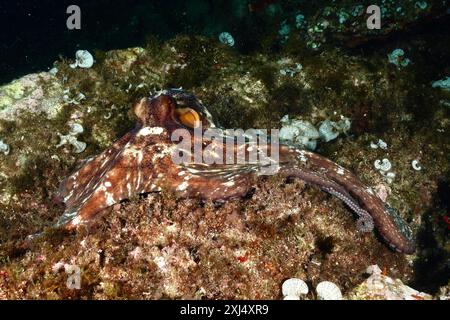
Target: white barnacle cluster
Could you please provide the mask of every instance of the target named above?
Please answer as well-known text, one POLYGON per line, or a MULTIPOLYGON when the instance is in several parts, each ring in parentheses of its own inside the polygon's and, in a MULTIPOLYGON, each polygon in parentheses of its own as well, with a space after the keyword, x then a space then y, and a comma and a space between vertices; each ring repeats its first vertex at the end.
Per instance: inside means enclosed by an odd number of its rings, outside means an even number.
POLYGON ((75 62, 71 64, 70 65, 71 68, 78 68, 76 67, 85 68, 90 68, 92 67, 94 63, 94 59, 92 55, 89 51, 85 50, 77 50, 75 54, 75 62))
POLYGON ((366 273, 370 275, 367 279, 354 290, 354 298, 358 299, 371 300, 375 299, 380 300, 431 300, 432 296, 426 293, 418 291, 406 285, 399 279, 394 279, 384 274, 378 265, 372 265, 367 268, 366 273))
POLYGON ((86 148, 86 143, 81 141, 78 141, 77 136, 77 135, 81 134, 84 130, 81 124, 77 123, 74 123, 70 125, 71 129, 69 133, 70 134, 64 135, 59 134, 60 138, 60 142, 56 145, 57 148, 62 146, 66 144, 69 144, 73 146, 74 150, 75 153, 79 153, 83 152, 86 148))
POLYGON ((279 137, 282 143, 283 142, 291 143, 299 147, 314 150, 317 145, 317 141, 319 138, 319 133, 312 123, 308 121, 298 120, 290 120, 288 115, 286 115, 281 119, 282 127, 279 133, 279 137))
MULTIPOLYGON (((282 285, 282 294, 284 300, 300 300, 301 296, 308 294, 309 290, 307 284, 303 280, 296 278, 292 278, 285 281, 282 285)), ((316 287, 316 292, 318 300, 341 300, 343 299, 341 291, 337 285, 332 282, 328 281, 321 281, 316 287)))
POLYGON ((328 142, 337 138, 341 133, 345 134, 346 133, 350 130, 351 124, 351 123, 350 119, 343 116, 342 115, 340 120, 336 122, 328 120, 328 119, 321 122, 320 126, 319 127, 319 133, 320 137, 323 141, 328 142))
POLYGON ((1 138, 0 140, 0 153, 3 153, 4 155, 8 155, 10 151, 10 149, 9 145, 5 143, 1 138))
POLYGON ((307 74, 304 69, 302 63, 295 61, 288 57, 284 57, 276 61, 279 69, 279 74, 283 77, 296 77, 300 84, 306 89, 310 89, 311 87, 310 83, 308 83, 307 78, 307 74))
POLYGON ((287 67, 280 69, 280 74, 283 75, 293 77, 293 76, 301 71, 303 67, 302 66, 300 63, 296 63, 294 67, 287 67))
POLYGON ((71 89, 66 89, 62 92, 64 93, 63 97, 63 101, 67 103, 72 104, 78 105, 81 101, 85 99, 87 97, 82 93, 80 92, 74 96, 71 95, 70 90, 71 89))
POLYGON ((219 34, 219 38, 218 36, 220 42, 227 45, 231 47, 234 46, 235 42, 234 38, 233 37, 230 33, 226 32, 223 32, 219 34))
POLYGON ((302 64, 297 62, 297 63, 292 62, 292 60, 288 58, 285 58, 278 60, 277 63, 280 67, 280 71, 279 71, 281 75, 286 76, 294 77, 297 73, 301 72, 303 68, 302 64))
POLYGON ((316 148, 318 139, 320 139, 325 142, 328 142, 338 137, 342 133, 346 133, 350 128, 351 124, 351 120, 343 116, 342 115, 340 120, 336 122, 328 120, 325 120, 321 122, 318 130, 311 122, 307 121, 294 119, 291 120, 287 114, 281 120, 282 128, 280 129, 279 136, 281 142, 292 144, 298 147, 313 150, 316 148))
POLYGON ((394 181, 395 177, 396 176, 394 172, 390 171, 392 169, 392 165, 390 161, 386 158, 381 159, 383 160, 378 159, 374 161, 374 166, 380 173, 382 175, 385 177, 388 183, 392 183, 394 181))

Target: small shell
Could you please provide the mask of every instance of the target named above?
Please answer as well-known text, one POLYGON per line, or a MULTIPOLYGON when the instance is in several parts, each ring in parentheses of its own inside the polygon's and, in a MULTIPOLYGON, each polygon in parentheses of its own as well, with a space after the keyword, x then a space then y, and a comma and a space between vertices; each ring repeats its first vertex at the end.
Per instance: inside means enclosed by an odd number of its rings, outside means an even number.
POLYGON ((234 39, 230 33, 226 32, 223 32, 219 34, 219 40, 220 42, 229 46, 234 46, 235 42, 234 39))
POLYGON ((87 146, 85 142, 79 141, 77 139, 74 135, 70 134, 68 135, 59 135, 60 137, 60 141, 56 146, 56 148, 58 148, 66 144, 68 144, 72 145, 75 153, 79 153, 83 152, 86 148, 86 146, 87 146))
POLYGON ((386 142, 380 139, 379 138, 377 145, 378 143, 378 145, 381 149, 386 150, 388 146, 386 142))
POLYGON ((375 168, 383 172, 385 172, 389 171, 392 167, 392 166, 390 162, 387 158, 383 158, 385 159, 379 160, 380 159, 375 160, 374 165, 375 168))
POLYGON ((419 163, 419 161, 415 159, 415 161, 414 159, 411 163, 413 169, 417 171, 420 171, 422 168, 419 163))
POLYGON ((319 129, 320 138, 326 142, 328 142, 337 138, 339 134, 339 133, 336 129, 336 123, 329 120, 325 120, 320 125, 318 131, 319 129))
POLYGON ((381 139, 380 139, 375 143, 371 142, 370 145, 370 146, 372 149, 376 149, 380 148, 384 150, 386 150, 388 147, 387 143, 381 139))
POLYGON ((393 172, 387 172, 385 176, 388 183, 391 184, 394 180, 396 176, 397 175, 393 172))
POLYGON ((54 76, 58 73, 58 68, 54 67, 52 68, 47 72, 50 74, 54 76))
POLYGON ((320 300, 342 300, 342 295, 341 291, 337 285, 331 282, 327 281, 323 281, 318 284, 316 288, 317 296, 320 300))
POLYGON ((77 153, 82 153, 86 148, 86 143, 81 141, 76 140, 71 143, 74 148, 74 152, 77 153))
POLYGON ((86 50, 77 50, 75 55, 76 59, 75 63, 71 64, 70 65, 71 68, 77 68, 75 67, 86 68, 91 68, 94 63, 94 59, 92 55, 86 50))
POLYGON ((78 123, 74 123, 70 125, 71 129, 71 130, 70 134, 72 135, 76 135, 82 133, 83 133, 84 129, 82 125, 78 123))
POLYGON ((2 140, 0 140, 0 153, 1 151, 4 155, 8 155, 10 151, 10 148, 8 144, 4 143, 4 141, 2 140))
POLYGON ((282 286, 282 292, 283 296, 287 297, 291 296, 296 297, 300 297, 300 296, 308 293, 308 287, 306 283, 302 280, 297 278, 292 278, 285 281, 282 286))

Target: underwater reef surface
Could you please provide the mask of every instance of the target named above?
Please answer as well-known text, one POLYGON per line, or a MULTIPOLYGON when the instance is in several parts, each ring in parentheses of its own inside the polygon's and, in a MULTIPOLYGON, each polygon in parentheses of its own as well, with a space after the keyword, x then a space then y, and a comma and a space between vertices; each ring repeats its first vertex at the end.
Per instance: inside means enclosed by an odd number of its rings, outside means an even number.
MULTIPOLYGON (((319 52, 291 43, 276 53, 262 51, 244 55, 216 40, 198 36, 180 36, 165 42, 150 39, 146 47, 93 53, 96 63, 90 68, 72 68, 73 59, 59 59, 51 71, 28 75, 0 87, 0 298, 60 298, 118 299, 192 298, 199 299, 282 299, 281 284, 288 278, 299 278, 314 286, 324 280, 334 282, 348 299, 380 298, 393 296, 367 292, 367 266, 378 265, 383 274, 439 298, 448 297, 450 266, 449 232, 450 228, 449 180, 450 164, 450 91, 431 84, 449 75, 450 69, 430 58, 430 47, 425 43, 387 45, 368 54, 360 54, 332 45, 319 52), (328 142, 318 142, 316 151, 354 172, 401 214, 417 235, 418 250, 415 255, 407 256, 391 251, 375 233, 358 233, 353 213, 338 200, 300 181, 287 181, 275 176, 260 179, 253 193, 247 197, 219 204, 179 198, 167 191, 131 199, 104 211, 102 218, 92 225, 72 233, 50 229, 64 210, 53 200, 60 182, 90 157, 99 153, 132 128, 135 122, 132 105, 150 92, 171 87, 182 87, 196 95, 210 110, 218 125, 227 128, 281 128, 284 115, 318 125, 324 120, 338 121, 345 117, 351 120, 351 130, 328 142), (81 271, 80 290, 67 288, 65 265, 77 265, 81 271), (27 241, 27 236, 44 230, 44 236, 34 241, 27 241)), ((437 44, 433 48, 444 58, 448 52, 437 44)), ((317 298, 312 291, 305 298, 317 298)))

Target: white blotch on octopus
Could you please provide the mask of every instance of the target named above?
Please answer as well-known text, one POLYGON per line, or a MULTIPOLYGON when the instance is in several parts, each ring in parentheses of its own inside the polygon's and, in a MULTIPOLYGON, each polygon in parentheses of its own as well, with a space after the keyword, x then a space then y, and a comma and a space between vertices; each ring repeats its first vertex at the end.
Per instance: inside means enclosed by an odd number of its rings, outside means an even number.
MULTIPOLYGON (((155 152, 152 158, 152 159, 153 164, 156 160, 163 158, 168 155, 172 154, 172 152, 176 146, 175 144, 173 147, 168 147, 164 146, 162 147, 163 149, 159 152, 155 152)), ((161 147, 158 145, 154 145, 158 148, 161 147)), ((159 175, 158 176, 159 178, 159 175)))
POLYGON ((412 161, 411 164, 413 169, 417 171, 420 171, 422 168, 419 163, 418 160, 417 161, 416 159, 412 161))
POLYGON ((138 136, 139 136, 158 135, 163 133, 164 129, 161 127, 145 127, 141 129, 140 129, 137 135, 138 136))
POLYGON ((181 183, 177 188, 178 191, 182 191, 186 190, 189 185, 189 183, 185 181, 181 183))
POLYGON ((302 162, 306 162, 307 160, 307 158, 305 156, 305 152, 302 150, 297 150, 298 155, 299 153, 300 159, 302 162))
POLYGON ((340 167, 336 170, 337 174, 342 175, 344 175, 344 169, 340 167))
POLYGON ((112 186, 111 182, 107 181, 104 183, 105 188, 106 187, 111 187, 112 186))
POLYGON ((73 224, 71 225, 76 225, 80 224, 82 220, 81 219, 81 218, 77 216, 77 217, 74 218, 71 223, 73 224))
POLYGON ((106 193, 106 204, 109 206, 111 206, 115 204, 115 201, 111 193, 106 193))
POLYGON ((235 182, 234 184, 234 181, 229 181, 222 184, 227 187, 231 187, 234 186, 235 182))

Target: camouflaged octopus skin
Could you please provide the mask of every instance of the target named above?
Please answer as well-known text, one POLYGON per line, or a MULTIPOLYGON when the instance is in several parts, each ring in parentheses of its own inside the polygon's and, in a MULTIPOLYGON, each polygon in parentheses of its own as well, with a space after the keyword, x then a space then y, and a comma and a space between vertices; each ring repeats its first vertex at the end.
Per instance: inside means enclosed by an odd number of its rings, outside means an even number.
MULTIPOLYGON (((133 108, 139 120, 136 127, 99 155, 86 161, 84 165, 61 183, 59 194, 67 209, 56 225, 71 230, 81 223, 88 222, 104 209, 138 194, 172 189, 182 197, 192 197, 220 201, 243 196, 251 190, 258 176, 258 165, 214 164, 174 164, 171 155, 176 145, 171 139, 171 135, 174 130, 181 128, 192 130, 183 126, 174 114, 176 110, 187 107, 196 111, 199 115, 203 130, 215 127, 207 110, 195 97, 181 90, 169 89, 149 98, 144 98, 133 108)), ((410 254, 415 252, 415 244, 410 228, 395 211, 382 201, 352 173, 326 158, 312 152, 301 150, 285 145, 279 145, 278 174, 285 177, 294 177, 316 186, 340 199, 359 216, 357 223, 360 230, 369 231, 375 226, 379 233, 392 248, 399 252, 410 254)), ((248 144, 234 146, 234 153, 239 148, 250 149, 248 144)), ((203 147, 213 142, 203 137, 201 142, 203 147)), ((264 151, 270 155, 270 145, 264 151)))

